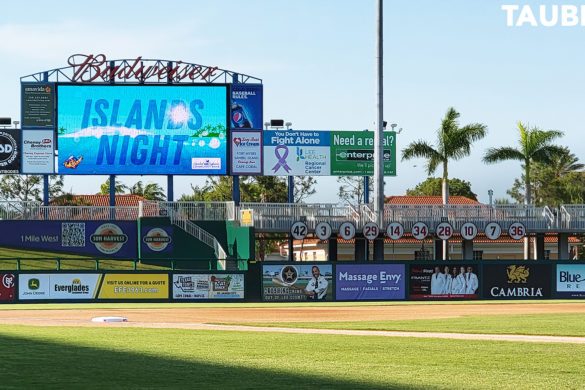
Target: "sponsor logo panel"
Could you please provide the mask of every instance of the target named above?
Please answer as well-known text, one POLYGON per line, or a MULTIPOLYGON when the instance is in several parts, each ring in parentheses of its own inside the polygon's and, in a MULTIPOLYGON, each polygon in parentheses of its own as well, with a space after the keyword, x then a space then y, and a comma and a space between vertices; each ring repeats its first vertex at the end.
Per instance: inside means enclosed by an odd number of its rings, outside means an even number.
POLYGON ((244 299, 244 274, 175 274, 173 277, 173 299, 244 299))
POLYGON ((557 271, 556 274, 556 296, 566 298, 577 297, 581 298, 585 297, 585 264, 560 264, 556 266, 557 271))
POLYGON ((295 265, 264 265, 262 282, 263 296, 264 301, 282 302, 291 301, 331 301, 333 293, 332 282, 333 282, 332 265, 328 264, 324 264, 314 263, 315 264, 295 265))
POLYGON ((4 274, 0 273, 0 301, 7 301, 15 299, 15 275, 10 273, 4 274))
POLYGON ((168 299, 169 295, 168 287, 169 277, 167 274, 106 274, 98 297, 100 299, 168 299))
POLYGON ((536 299, 551 298, 552 283, 551 278, 552 265, 546 264, 531 264, 529 261, 524 263, 506 264, 489 264, 483 265, 483 298, 511 299, 536 299))
POLYGON ((95 299, 97 287, 101 278, 101 274, 70 274, 21 274, 19 277, 19 299, 23 300, 36 299, 95 299))
POLYGON ((405 298, 405 265, 365 265, 338 265, 336 268, 336 300, 368 300, 385 299, 389 300, 405 298))
POLYGON ((478 266, 470 264, 443 264, 439 266, 412 264, 410 268, 409 280, 410 278, 409 297, 412 299, 423 299, 427 300, 444 299, 475 299, 479 297, 479 281, 478 266))

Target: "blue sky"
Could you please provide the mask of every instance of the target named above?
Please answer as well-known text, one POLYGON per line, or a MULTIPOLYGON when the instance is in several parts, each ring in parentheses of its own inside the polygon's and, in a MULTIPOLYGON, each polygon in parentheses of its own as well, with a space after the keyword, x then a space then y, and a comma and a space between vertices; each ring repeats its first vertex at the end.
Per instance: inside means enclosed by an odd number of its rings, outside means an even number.
MULTIPOLYGON (((0 116, 20 117, 19 80, 21 76, 48 69, 63 67, 71 53, 106 54, 109 59, 144 57, 200 63, 253 75, 264 80, 264 119, 281 118, 292 122, 295 129, 345 130, 373 129, 376 111, 375 36, 375 0, 213 1, 174 1, 167 4, 151 1, 58 2, 30 1, 4 3, 0 28, 0 116)), ((488 125, 489 135, 472 149, 472 155, 450 165, 450 176, 470 181, 481 202, 487 202, 487 190, 492 188, 496 198, 502 198, 522 171, 518 162, 509 162, 486 166, 480 161, 485 151, 490 146, 517 145, 516 124, 519 120, 544 129, 558 129, 566 133, 559 143, 568 146, 581 160, 585 159, 585 144, 581 141, 585 112, 582 107, 585 76, 585 27, 507 27, 502 4, 528 4, 538 11, 538 5, 567 4, 581 5, 577 2, 486 0, 387 0, 384 5, 384 118, 404 129, 397 139, 398 151, 414 140, 423 139, 434 142, 435 134, 448 107, 453 106, 461 113, 461 123, 480 122, 488 125)), ((398 176, 386 178, 385 195, 399 195, 427 178, 422 159, 397 163, 398 176)), ((96 193, 104 179, 67 177, 66 188, 78 193, 96 193)), ((319 191, 310 202, 337 202, 337 196, 329 189, 337 186, 334 178, 319 178, 319 191)), ((202 184, 205 178, 175 177, 175 197, 190 192, 189 183, 202 184)), ((144 181, 167 182, 162 177, 142 177, 144 181)), ((122 180, 131 184, 140 178, 132 176, 122 180)))

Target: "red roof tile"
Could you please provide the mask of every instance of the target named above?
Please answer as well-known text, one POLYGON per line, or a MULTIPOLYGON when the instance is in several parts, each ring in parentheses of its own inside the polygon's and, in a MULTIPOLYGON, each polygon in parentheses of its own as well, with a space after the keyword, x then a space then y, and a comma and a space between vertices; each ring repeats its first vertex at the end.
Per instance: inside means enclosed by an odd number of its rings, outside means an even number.
MULTIPOLYGON (((390 204, 411 205, 442 204, 442 196, 399 196, 389 196, 385 198, 385 203, 390 204)), ((462 196, 449 196, 449 204, 482 204, 475 200, 462 196)))
MULTIPOLYGON (((74 200, 80 200, 84 204, 91 206, 110 206, 110 195, 105 195, 99 194, 97 195, 73 195, 74 200)), ((115 195, 115 200, 116 206, 133 206, 137 207, 140 201, 146 201, 146 199, 140 196, 136 195, 115 195)))

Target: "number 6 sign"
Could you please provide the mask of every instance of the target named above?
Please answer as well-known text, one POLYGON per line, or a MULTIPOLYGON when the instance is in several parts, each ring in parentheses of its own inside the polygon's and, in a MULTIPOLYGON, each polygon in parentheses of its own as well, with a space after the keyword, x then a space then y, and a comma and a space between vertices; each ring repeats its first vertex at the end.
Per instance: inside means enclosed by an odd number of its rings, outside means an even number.
POLYGON ((339 229, 339 233, 342 239, 346 240, 350 240, 354 238, 355 236, 356 230, 354 225, 350 222, 345 222, 341 224, 339 229))

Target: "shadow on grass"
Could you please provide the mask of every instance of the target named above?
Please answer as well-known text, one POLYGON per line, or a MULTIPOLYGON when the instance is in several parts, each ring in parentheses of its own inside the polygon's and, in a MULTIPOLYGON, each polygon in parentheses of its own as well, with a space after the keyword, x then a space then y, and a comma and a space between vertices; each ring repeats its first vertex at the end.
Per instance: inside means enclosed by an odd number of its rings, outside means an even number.
MULTIPOLYGON (((268 388, 273 389, 305 389, 309 388, 324 389, 420 389, 423 387, 409 386, 402 384, 378 384, 368 383, 366 377, 362 381, 326 378, 306 372, 296 374, 277 369, 253 368, 238 366, 238 361, 251 361, 244 356, 237 356, 229 350, 224 351, 229 361, 225 363, 206 362, 192 357, 186 359, 156 356, 129 351, 118 351, 86 346, 80 346, 14 336, 0 335, 0 388, 5 389, 83 388, 148 389, 174 388, 187 389, 193 388, 242 389, 268 388)), ((181 339, 176 339, 177 345, 161 346, 162 354, 165 350, 181 348, 181 339)), ((348 372, 358 368, 348 367, 348 372)), ((320 364, 317 358, 314 365, 320 364)))

